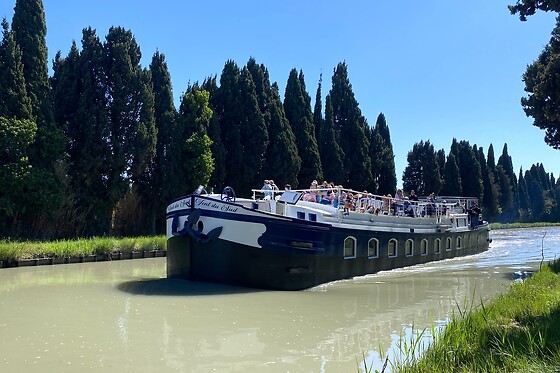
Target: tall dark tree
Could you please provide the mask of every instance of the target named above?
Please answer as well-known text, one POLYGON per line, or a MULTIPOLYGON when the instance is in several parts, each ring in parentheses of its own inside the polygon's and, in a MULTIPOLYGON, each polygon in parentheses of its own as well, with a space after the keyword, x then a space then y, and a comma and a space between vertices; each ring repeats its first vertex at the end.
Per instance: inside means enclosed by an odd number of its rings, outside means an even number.
POLYGON ((529 197, 528 192, 528 187, 524 177, 522 168, 520 168, 518 181, 519 201, 519 208, 525 211, 529 211, 530 207, 529 197))
POLYGON ((500 189, 502 196, 501 202, 502 212, 507 220, 514 221, 517 217, 518 200, 517 183, 517 178, 513 166, 512 160, 508 153, 507 144, 504 144, 502 153, 498 159, 497 166, 502 168, 507 178, 499 181, 500 189), (511 201, 509 201, 509 192, 504 192, 502 188, 508 188, 505 183, 509 181, 509 188, 511 190, 511 201))
POLYGON ((450 152, 448 156, 444 167, 443 178, 443 183, 441 193, 442 195, 451 196, 462 196, 461 176, 459 170, 454 153, 450 152))
POLYGON ((344 182, 344 168, 343 164, 344 154, 336 140, 334 127, 333 110, 330 95, 327 95, 325 105, 325 118, 319 130, 321 142, 319 145, 319 149, 323 149, 320 154, 323 166, 324 178, 330 182, 335 182, 338 186, 344 182))
POLYGON ((481 169, 482 180, 483 184, 483 197, 481 202, 485 212, 485 216, 495 216, 499 211, 499 192, 495 182, 494 175, 489 167, 485 158, 484 152, 482 146, 478 150, 478 158, 481 169))
POLYGON ((441 188, 441 179, 435 150, 429 140, 425 142, 421 141, 413 146, 412 150, 408 152, 407 158, 408 164, 403 173, 403 188, 407 193, 414 189, 418 195, 427 195, 433 192, 437 194, 441 188))
POLYGON ((481 168, 477 156, 474 152, 468 141, 462 140, 458 142, 454 138, 451 150, 452 153, 456 154, 458 164, 461 178, 463 195, 467 197, 474 197, 482 199, 483 191, 481 168))
POLYGON ((209 107, 213 113, 208 130, 208 135, 212 142, 211 149, 214 160, 214 168, 209 183, 210 190, 221 191, 226 179, 226 168, 225 161, 226 149, 222 140, 222 133, 220 125, 220 118, 217 110, 218 100, 218 89, 216 81, 216 76, 205 79, 201 87, 201 88, 210 93, 209 102, 209 107))
POLYGON ((267 152, 267 162, 265 167, 265 171, 268 178, 274 180, 277 185, 282 186, 287 183, 294 187, 298 187, 298 182, 297 178, 301 165, 301 159, 298 154, 295 136, 286 118, 280 97, 277 84, 273 83, 271 89, 272 94, 268 110, 270 114, 270 118, 269 135, 271 140, 267 152))
POLYGON ((443 177, 444 169, 445 169, 446 157, 445 150, 443 149, 441 149, 436 152, 436 156, 438 164, 439 169, 442 177, 443 177))
POLYGON ((371 186, 373 180, 373 176, 371 172, 371 160, 368 153, 369 142, 366 136, 366 129, 367 123, 361 112, 357 101, 355 98, 349 78, 346 63, 339 63, 334 70, 332 81, 332 87, 330 93, 332 103, 335 132, 337 136, 337 140, 344 153, 345 158, 343 159, 346 180, 345 182, 353 188, 360 190, 371 186))
POLYGON ((20 48, 27 94, 30 100, 32 117, 37 124, 37 131, 34 141, 29 150, 29 157, 31 169, 27 183, 26 197, 30 199, 25 214, 21 220, 22 227, 26 227, 29 236, 48 238, 54 235, 57 227, 53 224, 54 216, 60 205, 63 193, 61 176, 64 172, 61 168, 64 146, 64 140, 54 121, 53 108, 48 76, 46 38, 46 25, 45 16, 41 0, 16 0, 12 22, 12 30, 15 42, 20 48))
POLYGON ((312 121, 313 119, 310 104, 309 96, 305 90, 305 86, 302 85, 303 77, 301 73, 299 77, 296 69, 292 69, 287 82, 284 98, 284 109, 287 119, 291 126, 296 139, 298 153, 301 158, 301 167, 298 176, 298 185, 307 187, 312 180, 323 178, 320 156, 312 121))
POLYGON ((175 161, 180 150, 177 144, 179 140, 177 133, 177 114, 173 100, 171 78, 164 55, 157 51, 152 58, 149 68, 151 74, 154 99, 154 118, 157 131, 156 152, 153 160, 150 166, 151 170, 149 174, 152 180, 146 185, 152 197, 144 202, 149 213, 150 230, 152 234, 156 233, 162 233, 165 227, 164 218, 161 212, 172 199, 178 196, 174 188, 177 184, 172 179, 181 166, 175 161))
POLYGON ((14 33, 9 30, 8 22, 3 18, 2 23, 3 36, 0 46, 0 116, 7 118, 31 119, 31 102, 27 94, 25 82, 21 51, 14 38, 14 33))
POLYGON ((385 195, 389 193, 393 194, 396 188, 397 180, 395 168, 394 155, 393 149, 391 141, 389 128, 384 114, 380 113, 377 118, 376 123, 371 136, 372 142, 370 145, 370 154, 375 154, 375 157, 372 161, 373 179, 377 189, 377 193, 385 195))
POLYGON ((110 223, 115 200, 111 201, 107 180, 110 171, 111 151, 107 142, 109 131, 107 110, 108 103, 106 93, 107 82, 103 63, 104 55, 103 46, 95 31, 89 28, 82 31, 82 50, 80 54, 74 46, 64 61, 60 60, 55 61, 53 84, 57 122, 66 129, 68 162, 68 191, 65 205, 66 215, 75 227, 74 235, 84 236, 109 234, 111 227, 110 223))

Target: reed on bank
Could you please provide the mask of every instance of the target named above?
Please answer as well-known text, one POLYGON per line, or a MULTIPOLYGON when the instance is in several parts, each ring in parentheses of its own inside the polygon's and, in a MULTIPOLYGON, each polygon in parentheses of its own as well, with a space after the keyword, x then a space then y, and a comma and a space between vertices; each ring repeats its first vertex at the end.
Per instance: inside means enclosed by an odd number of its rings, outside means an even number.
POLYGON ((436 333, 434 340, 421 358, 404 359, 404 363, 393 363, 392 371, 405 373, 430 372, 560 372, 560 274, 560 259, 542 267, 541 270, 525 281, 513 283, 507 293, 499 296, 488 304, 474 304, 466 309, 458 309, 458 313, 454 314, 443 332, 436 333))
POLYGON ((21 241, 10 241, 6 240, 0 241, 0 260, 20 260, 40 258, 63 257, 73 257, 108 254, 121 252, 125 253, 141 251, 166 250, 166 236, 151 236, 149 237, 119 238, 104 237, 87 239, 67 240, 61 240, 45 242, 21 241))

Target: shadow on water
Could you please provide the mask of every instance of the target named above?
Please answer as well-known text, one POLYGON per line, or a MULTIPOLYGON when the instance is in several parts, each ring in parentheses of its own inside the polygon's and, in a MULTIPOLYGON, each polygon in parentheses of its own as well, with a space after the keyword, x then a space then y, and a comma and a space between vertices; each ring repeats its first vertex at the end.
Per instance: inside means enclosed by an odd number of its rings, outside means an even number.
POLYGON ((193 281, 163 278, 153 279, 147 279, 123 282, 117 286, 117 290, 136 295, 174 296, 194 296, 217 295, 240 294, 259 292, 262 290, 227 285, 193 281))

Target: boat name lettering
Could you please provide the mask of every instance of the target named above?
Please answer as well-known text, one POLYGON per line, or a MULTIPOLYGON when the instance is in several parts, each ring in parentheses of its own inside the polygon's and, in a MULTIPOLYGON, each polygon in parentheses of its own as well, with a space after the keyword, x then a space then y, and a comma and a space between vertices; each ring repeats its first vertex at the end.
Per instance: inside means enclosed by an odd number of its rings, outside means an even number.
POLYGON ((199 199, 196 202, 197 207, 202 206, 213 209, 220 210, 226 212, 237 212, 238 208, 227 205, 217 203, 205 200, 199 199))
POLYGON ((180 208, 187 207, 187 208, 191 207, 190 204, 190 199, 183 199, 183 200, 175 202, 175 203, 169 206, 167 210, 170 211, 172 211, 178 208, 180 208))

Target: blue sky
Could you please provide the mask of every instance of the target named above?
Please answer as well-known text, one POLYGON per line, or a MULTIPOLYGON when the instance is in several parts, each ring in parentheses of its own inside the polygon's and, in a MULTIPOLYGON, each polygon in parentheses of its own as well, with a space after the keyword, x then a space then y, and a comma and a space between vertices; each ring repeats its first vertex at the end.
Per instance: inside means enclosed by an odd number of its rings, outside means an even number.
MULTIPOLYGON (((314 99, 320 74, 323 73, 323 97, 327 95, 334 67, 343 60, 347 63, 355 96, 370 125, 374 125, 379 112, 384 112, 391 132, 399 183, 406 164, 406 154, 416 142, 430 140, 436 148, 448 151, 453 137, 484 147, 486 154, 489 144, 493 144, 497 160, 506 142, 516 171, 539 162, 557 177, 560 173, 560 152, 544 144, 544 132, 532 125, 532 119, 526 117, 520 105, 524 85, 520 78, 528 65, 536 59, 549 39, 555 20, 553 14, 537 14, 523 23, 506 8, 515 0, 475 0, 467 2, 440 0, 388 2, 370 1, 349 1, 344 5, 339 1, 184 1, 43 0, 47 22, 47 43, 50 61, 59 49, 66 56, 73 39, 80 43, 82 29, 91 25, 103 40, 110 26, 122 26, 132 31, 143 53, 142 65, 147 67, 156 49, 165 54, 171 74, 176 104, 188 84, 213 75, 220 75, 226 61, 231 58, 241 67, 252 57, 267 67, 272 81, 278 82, 282 96, 291 68, 303 69, 309 94, 314 99)), ((0 4, 0 16, 11 20, 15 0, 3 0, 0 4)))

